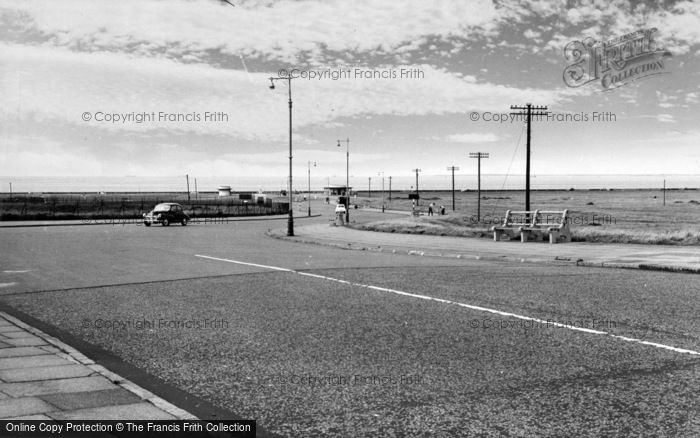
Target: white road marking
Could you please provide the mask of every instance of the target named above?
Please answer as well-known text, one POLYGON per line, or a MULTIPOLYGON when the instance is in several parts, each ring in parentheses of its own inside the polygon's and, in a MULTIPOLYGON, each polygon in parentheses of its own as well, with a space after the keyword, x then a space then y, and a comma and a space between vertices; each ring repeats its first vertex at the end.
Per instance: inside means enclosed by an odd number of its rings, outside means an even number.
POLYGON ((0 288, 8 287, 13 286, 17 284, 16 282, 11 282, 9 283, 0 283, 0 288))
POLYGON ((681 353, 700 356, 700 352, 642 340, 613 334, 608 332, 580 327, 548 321, 537 318, 464 303, 396 290, 388 288, 353 282, 337 278, 279 267, 239 261, 202 255, 194 255, 197 257, 243 265, 298 274, 299 275, 331 281, 347 285, 365 288, 382 292, 386 292, 409 297, 414 298, 437 302, 450 305, 455 305, 473 310, 491 313, 502 316, 535 322, 541 324, 546 324, 571 330, 591 334, 607 336, 620 340, 654 347, 681 353))
POLYGON ((9 273, 7 274, 16 273, 24 273, 32 271, 30 270, 4 270, 3 273, 9 273))

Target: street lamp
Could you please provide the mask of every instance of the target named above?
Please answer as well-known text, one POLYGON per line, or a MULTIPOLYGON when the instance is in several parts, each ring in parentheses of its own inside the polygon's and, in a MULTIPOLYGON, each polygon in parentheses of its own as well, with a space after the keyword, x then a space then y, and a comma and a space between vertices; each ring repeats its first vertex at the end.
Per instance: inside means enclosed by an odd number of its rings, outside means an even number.
POLYGON ((287 236, 294 236, 293 207, 292 182, 292 103, 292 97, 291 82, 294 77, 290 74, 288 72, 286 76, 270 77, 270 89, 275 89, 274 81, 279 80, 286 80, 288 83, 288 95, 289 117, 289 177, 288 186, 289 210, 287 232, 287 236))
MULTIPOLYGON (((310 218, 311 214, 311 203, 310 188, 310 184, 311 166, 312 162, 308 160, 308 190, 307 194, 308 202, 308 215, 310 218)), ((313 162, 313 166, 316 167, 316 162, 313 162)))
MULTIPOLYGON (((349 199, 350 194, 349 187, 349 143, 350 141, 349 138, 343 141, 346 142, 346 194, 345 192, 346 198, 346 223, 349 224, 349 212, 350 208, 349 199)), ((337 140, 337 146, 340 147, 341 145, 341 140, 337 140)))

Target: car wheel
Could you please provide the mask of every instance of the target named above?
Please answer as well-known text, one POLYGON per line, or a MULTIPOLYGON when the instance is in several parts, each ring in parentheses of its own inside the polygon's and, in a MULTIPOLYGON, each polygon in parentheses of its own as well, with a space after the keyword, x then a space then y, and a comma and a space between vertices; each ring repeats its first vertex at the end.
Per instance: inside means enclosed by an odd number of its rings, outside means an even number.
POLYGON ((152 226, 151 225, 151 222, 149 221, 144 221, 144 225, 148 227, 152 226))
POLYGON ((187 218, 183 218, 181 222, 182 226, 186 226, 188 222, 188 219, 187 218))
POLYGON ((166 218, 162 220, 162 225, 165 226, 169 226, 170 222, 169 224, 169 219, 166 218))

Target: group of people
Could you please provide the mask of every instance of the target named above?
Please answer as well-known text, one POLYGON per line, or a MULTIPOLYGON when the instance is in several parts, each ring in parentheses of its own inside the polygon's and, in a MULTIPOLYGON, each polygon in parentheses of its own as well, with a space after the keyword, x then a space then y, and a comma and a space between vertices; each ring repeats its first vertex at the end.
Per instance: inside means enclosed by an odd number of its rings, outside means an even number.
MULTIPOLYGON (((430 216, 434 215, 435 207, 435 203, 430 202, 428 209, 428 215, 430 216)), ((439 214, 441 215, 445 215, 445 207, 441 205, 439 208, 439 214)))
MULTIPOLYGON (((347 213, 346 206, 341 202, 337 202, 335 209, 335 225, 344 225, 345 223, 346 211, 347 213)), ((431 216, 437 211, 440 215, 445 215, 446 213, 445 207, 442 204, 437 210, 435 203, 431 202, 428 207, 428 215, 431 216)), ((413 209, 415 213, 415 199, 413 202, 413 209)), ((384 211, 384 204, 382 207, 382 211, 384 211)))

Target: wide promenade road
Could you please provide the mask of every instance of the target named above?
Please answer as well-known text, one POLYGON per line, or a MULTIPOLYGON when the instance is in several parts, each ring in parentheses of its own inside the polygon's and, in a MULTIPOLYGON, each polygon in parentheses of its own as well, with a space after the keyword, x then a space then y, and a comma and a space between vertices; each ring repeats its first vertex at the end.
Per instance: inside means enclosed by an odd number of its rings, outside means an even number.
MULTIPOLYGON (((285 227, 285 220, 149 228, 134 225, 13 228, 0 230, 0 302, 55 328, 54 337, 63 334, 110 351, 125 362, 173 386, 242 416, 281 436, 669 436, 700 435, 700 299, 700 275, 433 257, 374 251, 355 251, 270 238, 266 231, 285 227)), ((296 225, 328 223, 327 218, 299 219, 296 225)), ((147 390, 160 394, 156 382, 147 390)))

